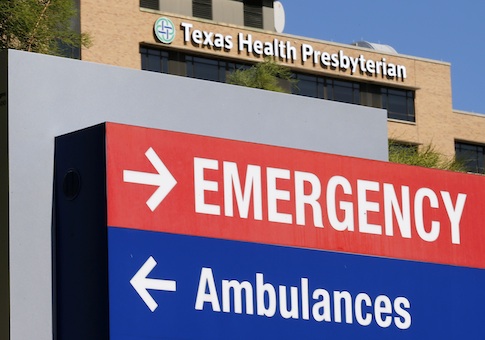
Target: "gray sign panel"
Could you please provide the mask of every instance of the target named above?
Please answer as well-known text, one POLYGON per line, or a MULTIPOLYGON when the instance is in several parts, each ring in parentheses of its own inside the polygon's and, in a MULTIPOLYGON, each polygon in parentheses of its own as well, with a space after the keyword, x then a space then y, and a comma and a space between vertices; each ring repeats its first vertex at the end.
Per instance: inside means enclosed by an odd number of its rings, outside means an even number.
POLYGON ((10 322, 10 339, 52 339, 52 312, 51 221, 54 151, 54 137, 66 133, 107 121, 297 148, 381 160, 387 160, 387 125, 386 112, 382 110, 185 78, 16 51, 0 52, 0 94, 7 98, 6 104, 0 107, 1 130, 0 149, 0 201, 1 205, 0 262, 0 330, 7 329, 10 322))

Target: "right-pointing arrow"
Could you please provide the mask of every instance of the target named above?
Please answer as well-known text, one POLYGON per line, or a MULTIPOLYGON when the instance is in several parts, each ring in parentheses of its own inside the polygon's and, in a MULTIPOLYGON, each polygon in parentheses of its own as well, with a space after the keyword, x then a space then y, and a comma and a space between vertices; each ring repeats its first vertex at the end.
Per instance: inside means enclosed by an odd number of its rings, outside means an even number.
POLYGON ((159 174, 127 170, 123 170, 123 178, 124 182, 157 186, 158 188, 147 201, 146 203, 153 212, 174 187, 177 182, 173 176, 152 148, 151 147, 144 153, 159 174))
POLYGON ((169 291, 173 292, 176 291, 176 281, 172 280, 154 279, 146 278, 156 265, 157 263, 151 255, 148 259, 133 277, 130 281, 131 284, 151 311, 154 312, 158 305, 151 295, 148 293, 148 289, 154 290, 165 291, 169 291))

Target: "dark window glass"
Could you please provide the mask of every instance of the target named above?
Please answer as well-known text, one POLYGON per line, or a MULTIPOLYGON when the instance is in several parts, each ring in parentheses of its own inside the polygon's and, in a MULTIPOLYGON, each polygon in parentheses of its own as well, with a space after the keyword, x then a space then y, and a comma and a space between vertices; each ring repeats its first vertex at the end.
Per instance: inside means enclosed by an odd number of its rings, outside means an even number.
POLYGON ((477 173, 485 173, 485 146, 481 145, 471 144, 463 142, 455 142, 455 147, 456 159, 464 164, 467 171, 477 173))
POLYGON ((262 2, 262 6, 270 8, 274 8, 274 1, 272 0, 263 0, 262 2))
MULTIPOLYGON (((220 66, 218 61, 210 59, 198 57, 186 56, 187 72, 187 76, 190 77, 200 79, 216 81, 220 81, 221 76, 220 71, 220 66)), ((225 72, 224 75, 225 78, 225 72)))
POLYGON ((387 109, 388 113, 388 118, 415 122, 414 101, 414 91, 385 88, 381 88, 382 102, 382 108, 387 109))
POLYGON ((377 85, 373 84, 365 83, 361 83, 360 85, 361 105, 363 105, 371 107, 382 108, 382 102, 381 87, 377 85))
POLYGON ((159 10, 159 0, 140 0, 140 7, 149 9, 158 10, 159 10))
POLYGON ((315 76, 299 74, 295 74, 296 86, 294 86, 293 93, 296 94, 310 97, 319 98, 323 98, 323 80, 320 78, 315 76))
POLYGON ((262 11, 263 4, 261 0, 244 0, 244 25, 250 27, 263 28, 263 9, 262 11))
POLYGON ((142 60, 142 70, 144 70, 164 73, 168 73, 168 69, 169 53, 165 51, 144 48, 140 48, 140 52, 142 60))
POLYGON ((235 71, 235 70, 248 68, 248 66, 223 60, 217 60, 211 59, 195 56, 186 56, 186 62, 187 76, 194 78, 214 81, 221 82, 226 82, 226 78, 228 74, 235 71))
MULTIPOLYGON (((294 73, 296 84, 282 82, 280 85, 295 94, 311 97, 381 108, 387 109, 389 118, 407 121, 415 121, 414 106, 414 91, 383 87, 373 84, 352 82, 308 74, 294 73)), ((223 59, 206 58, 190 55, 180 52, 159 50, 141 46, 140 51, 143 70, 173 74, 214 81, 225 82, 228 74, 238 69, 246 69, 251 66, 227 61, 223 59)))
POLYGON ((414 106, 414 91, 396 89, 383 87, 375 84, 360 83, 333 79, 331 78, 295 73, 294 76, 297 81, 291 92, 294 94, 343 102, 387 109, 389 118, 408 121, 415 121, 414 106))
POLYGON ((250 65, 237 63, 231 62, 226 62, 226 68, 227 72, 233 72, 237 70, 246 70, 250 68, 251 67, 250 65))
POLYGON ((335 80, 328 79, 326 83, 326 94, 325 98, 336 101, 354 104, 360 104, 360 89, 358 83, 349 82, 345 81, 335 80))
POLYGON ((202 18, 212 20, 213 16, 212 15, 212 0, 193 0, 192 2, 193 14, 194 17, 202 18))
POLYGON ((212 59, 191 55, 187 55, 181 52, 153 49, 146 47, 140 47, 142 70, 145 70, 184 76, 200 79, 222 82, 226 82, 227 75, 232 72, 239 69, 246 69, 250 67, 249 65, 231 62, 223 60, 212 59))

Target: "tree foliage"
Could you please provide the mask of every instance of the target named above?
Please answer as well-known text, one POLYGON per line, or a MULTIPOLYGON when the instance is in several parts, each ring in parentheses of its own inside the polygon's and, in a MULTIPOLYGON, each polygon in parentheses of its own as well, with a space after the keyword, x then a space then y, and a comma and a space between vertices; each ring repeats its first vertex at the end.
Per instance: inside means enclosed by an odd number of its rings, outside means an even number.
POLYGON ((88 34, 81 34, 75 31, 72 26, 72 20, 76 14, 76 9, 73 0, 0 0, 0 49, 15 49, 54 55, 62 55, 63 47, 89 47, 90 41, 88 34))
POLYGON ((227 83, 243 86, 268 90, 272 91, 290 93, 289 89, 294 83, 294 79, 292 79, 292 74, 289 68, 280 65, 270 59, 265 59, 265 60, 247 69, 239 69, 230 74, 227 78, 227 83), (287 82, 289 88, 284 88, 281 84, 283 82, 287 82))
POLYGON ((454 157, 450 159, 445 157, 435 150, 434 146, 430 144, 420 147, 422 148, 414 147, 404 147, 402 144, 389 140, 389 160, 390 162, 433 168, 447 170, 464 172, 466 170, 463 163, 459 161, 454 157))

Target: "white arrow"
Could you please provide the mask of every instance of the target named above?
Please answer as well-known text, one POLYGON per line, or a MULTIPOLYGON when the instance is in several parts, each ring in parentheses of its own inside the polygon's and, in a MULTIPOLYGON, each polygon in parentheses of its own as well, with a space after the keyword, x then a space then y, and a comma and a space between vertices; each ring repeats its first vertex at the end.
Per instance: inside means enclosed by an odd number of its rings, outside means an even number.
POLYGON ((127 170, 123 170, 123 178, 124 182, 157 186, 158 188, 147 201, 146 203, 151 210, 153 212, 164 199, 177 183, 177 182, 173 176, 152 148, 150 147, 145 154, 148 159, 159 174, 127 170))
POLYGON ((148 293, 147 289, 163 291, 168 291, 172 292, 176 291, 176 281, 170 280, 156 279, 146 278, 156 265, 157 263, 151 255, 148 259, 133 277, 130 281, 131 284, 151 311, 154 312, 158 305, 150 294, 148 293))

